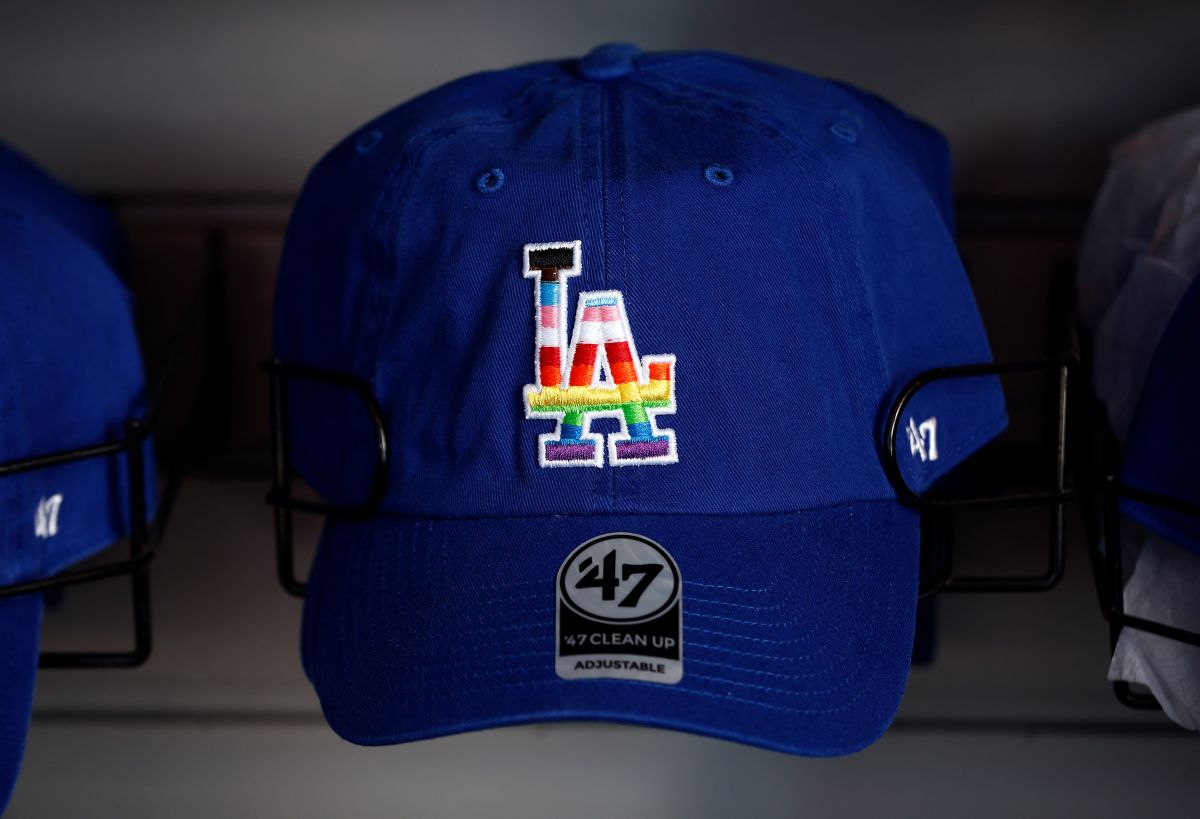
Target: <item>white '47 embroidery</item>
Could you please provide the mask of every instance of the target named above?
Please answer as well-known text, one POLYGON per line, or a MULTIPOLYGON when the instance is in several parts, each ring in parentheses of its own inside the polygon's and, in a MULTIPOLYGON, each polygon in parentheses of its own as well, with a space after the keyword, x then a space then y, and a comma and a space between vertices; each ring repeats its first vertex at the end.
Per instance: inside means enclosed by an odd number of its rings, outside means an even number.
POLYGON ((40 538, 45 539, 56 535, 58 530, 58 515, 63 499, 62 494, 56 494, 46 498, 42 498, 39 502, 35 516, 35 535, 40 538))
POLYGON ((934 461, 938 460, 937 439, 937 417, 930 417, 917 425, 914 419, 910 417, 907 429, 910 447, 910 454, 918 456, 922 462, 929 461, 934 461))

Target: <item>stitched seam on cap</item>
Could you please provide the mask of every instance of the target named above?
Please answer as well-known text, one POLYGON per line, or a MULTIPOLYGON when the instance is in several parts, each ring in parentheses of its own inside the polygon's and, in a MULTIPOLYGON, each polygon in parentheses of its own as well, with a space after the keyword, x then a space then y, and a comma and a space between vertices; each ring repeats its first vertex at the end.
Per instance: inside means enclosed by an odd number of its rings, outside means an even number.
MULTIPOLYGON (((548 85, 557 84, 571 90, 559 76, 540 76, 529 84, 509 108, 499 114, 450 116, 408 135, 393 161, 391 168, 379 189, 372 206, 367 237, 376 240, 367 244, 374 272, 366 292, 366 302, 371 309, 366 319, 368 343, 363 346, 375 360, 370 372, 370 384, 376 387, 381 364, 383 330, 388 324, 395 307, 381 292, 388 277, 377 272, 391 269, 388 260, 398 258, 401 240, 399 228, 401 214, 405 209, 410 198, 402 184, 406 172, 416 160, 418 169, 433 146, 471 126, 510 122, 534 101, 535 92, 548 85), (444 132, 440 138, 421 145, 421 141, 440 131, 444 132), (383 310, 374 309, 382 304, 383 310)), ((559 98, 556 93, 551 100, 559 98)))
MULTIPOLYGON (((696 112, 711 116, 718 110, 723 110, 725 114, 741 118, 744 124, 757 127, 765 135, 782 141, 792 149, 811 154, 813 161, 819 165, 829 179, 837 179, 816 148, 793 137, 787 124, 755 104, 718 89, 712 89, 669 77, 658 77, 659 82, 671 87, 678 96, 677 101, 690 102, 696 112), (703 97, 712 110, 696 100, 695 96, 703 97)), ((878 332, 878 325, 858 256, 853 254, 854 267, 863 304, 871 330, 879 372, 883 375, 884 384, 877 385, 885 392, 891 383, 891 375, 878 332)), ((642 87, 650 88, 661 94, 669 93, 667 88, 661 88, 649 82, 641 82, 642 87)), ((836 207, 844 213, 839 200, 836 207)))
MULTIPOLYGON (((676 104, 684 103, 698 114, 723 123, 732 119, 758 131, 769 138, 783 143, 787 154, 795 158, 796 152, 812 155, 813 160, 830 180, 837 179, 815 148, 794 138, 784 130, 785 124, 758 108, 735 98, 712 92, 707 89, 660 76, 659 81, 675 88, 663 88, 651 82, 639 81, 638 86, 653 93, 667 97, 676 104), (706 97, 707 101, 695 99, 695 94, 706 97)), ((880 396, 886 394, 890 383, 890 375, 879 334, 876 319, 860 262, 856 254, 848 252, 857 280, 859 294, 870 329, 877 372, 882 375, 883 382, 874 384, 880 396)), ((840 200, 834 205, 840 213, 845 214, 840 200)), ((846 214, 845 222, 849 225, 850 221, 846 214)))

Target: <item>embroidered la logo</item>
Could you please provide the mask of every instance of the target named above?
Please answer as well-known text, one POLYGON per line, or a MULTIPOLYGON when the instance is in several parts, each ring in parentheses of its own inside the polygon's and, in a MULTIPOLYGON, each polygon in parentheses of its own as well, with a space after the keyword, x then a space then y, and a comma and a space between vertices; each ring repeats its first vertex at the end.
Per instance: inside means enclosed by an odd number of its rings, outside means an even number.
POLYGON ((675 413, 674 355, 648 355, 638 359, 621 291, 580 292, 571 339, 568 369, 563 370, 568 279, 581 273, 579 241, 562 243, 528 244, 524 247, 524 277, 535 279, 534 294, 536 335, 535 372, 538 383, 524 387, 525 417, 557 419, 557 431, 539 435, 539 464, 544 467, 579 466, 604 466, 602 435, 588 434, 591 419, 612 416, 621 420, 622 432, 608 434, 608 461, 616 466, 673 463, 678 460, 674 432, 656 430, 655 415, 675 413))

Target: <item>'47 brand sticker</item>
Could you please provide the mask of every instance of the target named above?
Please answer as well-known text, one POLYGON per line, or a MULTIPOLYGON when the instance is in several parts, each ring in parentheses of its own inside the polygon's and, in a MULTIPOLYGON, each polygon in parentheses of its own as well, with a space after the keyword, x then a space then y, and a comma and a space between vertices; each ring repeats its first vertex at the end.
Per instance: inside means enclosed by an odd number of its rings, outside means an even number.
POLYGON ((637 534, 612 533, 592 539, 574 550, 561 566, 557 580, 557 623, 556 674, 563 679, 600 678, 630 679, 673 684, 682 679, 681 582, 678 566, 662 546, 637 534))

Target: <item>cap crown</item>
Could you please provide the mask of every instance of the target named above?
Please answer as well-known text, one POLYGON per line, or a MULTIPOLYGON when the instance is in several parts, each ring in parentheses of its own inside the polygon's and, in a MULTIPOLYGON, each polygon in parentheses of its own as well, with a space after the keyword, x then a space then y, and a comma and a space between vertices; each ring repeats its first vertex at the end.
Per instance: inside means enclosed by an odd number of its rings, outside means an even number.
MULTIPOLYGON (((869 94, 792 71, 711 52, 638 56, 624 72, 582 71, 575 62, 553 62, 474 76, 442 87, 380 117, 333 149, 311 173, 290 224, 275 306, 275 349, 283 359, 355 373, 371 384, 385 411, 392 458, 385 509, 411 514, 473 516, 626 512, 734 513, 779 512, 894 496, 879 462, 878 431, 890 396, 921 369, 990 359, 985 335, 951 235, 948 151, 940 135, 869 94), (555 265, 557 295, 529 260, 538 249, 574 248, 573 268, 555 265), (546 444, 573 440, 572 408, 586 410, 574 459, 587 468, 558 468, 546 444), (592 368, 576 344, 592 332, 592 368)), ((374 453, 365 417, 354 398, 331 388, 296 383, 292 402, 294 462, 322 493, 340 501, 363 497, 374 453)), ((1004 425, 1003 405, 994 383, 931 388, 911 404, 902 465, 914 486, 924 486, 1004 425)))

